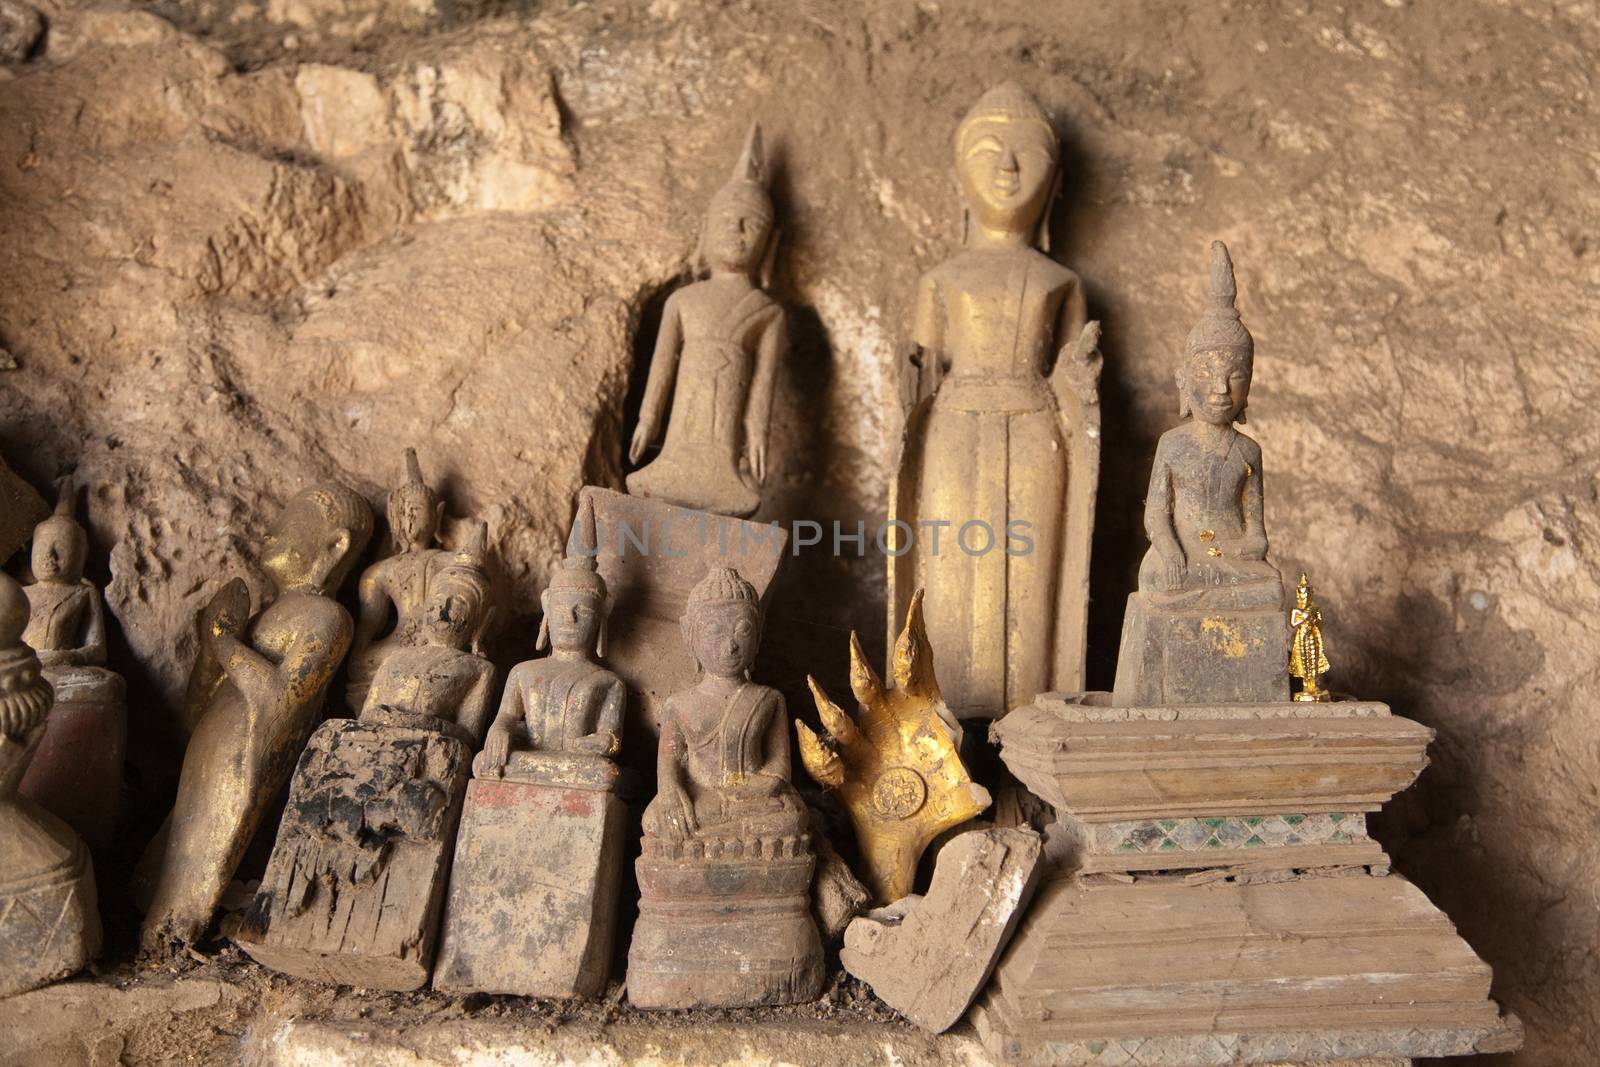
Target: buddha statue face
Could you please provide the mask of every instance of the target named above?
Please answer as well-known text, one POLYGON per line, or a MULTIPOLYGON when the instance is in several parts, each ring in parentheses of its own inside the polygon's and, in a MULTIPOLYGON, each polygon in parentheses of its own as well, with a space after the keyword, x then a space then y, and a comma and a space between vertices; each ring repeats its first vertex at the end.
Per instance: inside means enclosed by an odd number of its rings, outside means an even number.
POLYGON ((481 619, 483 604, 483 589, 469 578, 453 576, 446 572, 432 590, 424 612, 423 626, 429 643, 461 650, 468 648, 476 635, 481 619))
POLYGON ((82 578, 87 551, 87 539, 82 529, 70 519, 50 518, 39 524, 35 531, 31 556, 31 565, 34 576, 39 582, 73 584, 82 578))
POLYGON ((403 551, 425 548, 432 543, 443 517, 443 505, 425 485, 404 485, 390 494, 387 511, 391 532, 398 547, 403 551))
POLYGON ((603 608, 597 596, 590 591, 573 589, 550 589, 541 598, 549 640, 556 651, 588 654, 596 648, 604 615, 603 608))
POLYGON ((1053 131, 1038 121, 979 117, 963 126, 957 147, 957 169, 964 199, 973 219, 986 229, 1009 233, 1032 233, 1037 227, 1052 194, 1057 163, 1057 145, 1053 131))
POLYGON ((704 672, 723 677, 741 677, 752 667, 759 647, 760 635, 760 619, 756 604, 739 601, 712 601, 697 605, 685 618, 686 637, 692 652, 704 672))
MULTIPOLYGON (((261 567, 281 590, 298 590, 323 593, 336 586, 366 540, 366 531, 350 530, 335 520, 338 501, 331 499, 325 489, 303 491, 292 498, 265 539, 260 561, 261 567)), ((366 527, 370 531, 370 512, 366 527)))
POLYGON ((772 225, 772 213, 763 191, 752 183, 736 183, 717 195, 708 214, 701 246, 706 262, 713 270, 747 273, 754 271, 764 255, 772 225))
POLYGON ((1252 369, 1250 356, 1236 349, 1210 349, 1191 353, 1177 377, 1183 414, 1190 414, 1199 421, 1218 426, 1227 426, 1241 418, 1247 403, 1252 369))

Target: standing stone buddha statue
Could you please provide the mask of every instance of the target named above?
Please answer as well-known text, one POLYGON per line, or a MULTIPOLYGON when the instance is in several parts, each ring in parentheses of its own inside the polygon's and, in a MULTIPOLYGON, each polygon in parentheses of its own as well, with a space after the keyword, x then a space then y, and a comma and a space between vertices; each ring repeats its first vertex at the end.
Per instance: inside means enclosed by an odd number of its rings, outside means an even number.
POLYGON ((637 464, 666 427, 661 453, 650 463, 626 477, 628 493, 740 518, 752 514, 761 505, 760 487, 766 479, 769 422, 776 371, 787 344, 784 311, 757 283, 770 248, 775 213, 767 190, 760 126, 753 126, 732 179, 713 198, 698 250, 710 276, 671 293, 665 304, 638 424, 629 449, 629 461, 637 464))
POLYGON ((889 560, 889 648, 916 589, 925 588, 927 636, 940 651, 944 696, 958 717, 998 717, 1044 690, 1082 690, 1090 542, 1099 460, 1097 324, 1087 323, 1083 287, 1077 275, 1047 255, 1048 211, 1058 186, 1059 146, 1049 120, 1035 99, 1011 82, 986 92, 956 130, 955 161, 965 204, 963 250, 923 275, 918 285, 913 330, 916 349, 905 379, 910 409, 889 511, 911 548, 889 560))

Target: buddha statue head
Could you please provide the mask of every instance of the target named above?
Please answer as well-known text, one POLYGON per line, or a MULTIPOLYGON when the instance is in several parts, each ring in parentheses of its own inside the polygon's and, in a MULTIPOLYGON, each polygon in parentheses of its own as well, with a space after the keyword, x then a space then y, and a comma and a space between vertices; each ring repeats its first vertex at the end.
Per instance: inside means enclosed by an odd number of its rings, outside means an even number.
POLYGON ((487 527, 478 522, 471 537, 450 563, 438 572, 430 584, 422 626, 429 643, 465 651, 477 641, 487 621, 489 590, 485 566, 487 554, 487 527))
POLYGON ((404 481, 388 495, 386 511, 392 537, 398 552, 417 551, 431 546, 443 520, 444 504, 433 489, 423 480, 415 448, 406 448, 404 455, 404 481))
POLYGON ((767 179, 761 128, 757 123, 751 127, 732 177, 712 198, 700 240, 700 258, 711 270, 752 274, 763 264, 767 253, 775 216, 774 207, 766 186, 767 179))
POLYGON ((1253 339, 1241 321, 1235 303, 1237 293, 1231 257, 1222 241, 1213 241, 1206 310, 1188 335, 1185 356, 1176 375, 1180 415, 1223 427, 1244 422, 1253 367, 1253 339))
POLYGON ((1058 188, 1059 142, 1050 121, 1036 100, 1016 83, 1009 81, 987 91, 960 122, 955 137, 956 166, 965 205, 963 241, 971 239, 973 222, 987 232, 1027 235, 1029 243, 1048 250, 1048 208, 1058 188))
POLYGON ((34 529, 30 568, 39 582, 65 585, 78 583, 83 575, 88 549, 87 535, 73 515, 75 488, 73 480, 69 477, 61 487, 54 512, 34 529))
POLYGON ((754 587, 732 568, 713 566, 691 592, 682 621, 685 639, 701 671, 723 678, 745 678, 754 663, 760 645, 761 617, 759 597, 754 587))
POLYGON ((280 590, 328 594, 336 592, 365 547, 373 529, 373 512, 364 497, 340 483, 328 482, 301 490, 289 501, 265 539, 260 565, 280 590))

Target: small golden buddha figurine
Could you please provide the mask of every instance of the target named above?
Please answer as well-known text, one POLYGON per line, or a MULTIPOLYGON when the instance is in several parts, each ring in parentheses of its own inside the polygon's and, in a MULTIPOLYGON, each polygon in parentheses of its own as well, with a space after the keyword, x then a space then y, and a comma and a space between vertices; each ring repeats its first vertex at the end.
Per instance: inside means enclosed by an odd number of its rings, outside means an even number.
POLYGON ((21 640, 30 615, 29 601, 13 579, 0 572, 0 997, 37 987, 79 971, 99 951, 101 934, 89 851, 68 825, 19 793, 17 788, 43 735, 54 696, 34 651, 21 640))
POLYGON ((955 160, 964 202, 963 250, 924 275, 918 285, 913 331, 916 349, 903 383, 911 404, 888 516, 912 532, 910 548, 889 559, 889 648, 916 589, 928 589, 927 632, 940 653, 944 695, 956 717, 997 718, 1043 691, 1083 689, 1089 557, 1099 459, 1098 324, 1087 323, 1083 286, 1077 275, 1048 256, 1048 212, 1058 186, 1059 143, 1048 118, 1033 97, 1012 82, 987 91, 961 122, 956 134, 955 160))
POLYGON ((517 664, 509 674, 501 706, 473 768, 477 777, 500 777, 558 785, 585 783, 607 789, 615 782, 617 771, 611 758, 619 752, 627 690, 621 680, 597 661, 604 650, 604 626, 608 608, 606 587, 592 555, 564 558, 541 597, 543 615, 536 648, 551 655, 517 664))
POLYGON ((1283 584, 1279 572, 1266 558, 1269 547, 1264 525, 1262 454, 1260 446, 1233 425, 1244 421, 1253 371, 1253 340, 1234 307, 1237 293, 1232 261, 1223 242, 1212 242, 1206 311, 1190 332, 1176 378, 1182 424, 1165 432, 1158 442, 1145 504, 1145 527, 1151 543, 1139 570, 1139 590, 1129 598, 1115 688, 1115 702, 1127 706, 1275 701, 1288 699, 1285 636, 1282 625, 1283 584))
POLYGON ((31 607, 24 641, 34 648, 56 693, 56 704, 21 787, 23 793, 66 821, 96 849, 109 845, 119 812, 126 733, 125 682, 118 674, 106 669, 106 632, 102 594, 84 575, 88 549, 88 536, 73 514, 75 487, 70 479, 63 483, 54 513, 35 528, 31 565, 36 581, 24 589, 31 607))
POLYGON ((297 976, 379 989, 412 990, 428 983, 451 849, 472 756, 492 708, 494 665, 471 650, 489 613, 489 589, 485 572, 486 532, 481 523, 467 545, 432 577, 414 643, 393 650, 382 663, 359 718, 329 720, 316 729, 297 765, 277 839, 262 884, 234 939, 264 966, 297 976))
POLYGON ((145 951, 161 951, 173 942, 194 943, 206 932, 223 892, 267 808, 285 784, 322 711, 328 686, 350 646, 353 623, 333 597, 369 540, 373 526, 372 511, 363 496, 336 482, 299 491, 289 502, 265 540, 260 565, 271 583, 269 602, 252 617, 247 586, 237 578, 225 585, 198 615, 201 651, 190 677, 185 717, 192 725, 174 810, 147 850, 141 873, 153 886, 141 935, 145 951))
POLYGON ((767 190, 760 126, 753 126, 731 181, 714 196, 698 250, 711 276, 673 292, 667 300, 650 368, 639 422, 630 445, 628 461, 637 465, 666 428, 661 453, 650 463, 626 477, 627 492, 691 508, 741 517, 754 513, 761 504, 759 489, 766 479, 769 423, 775 374, 787 344, 783 308, 764 292, 757 278, 768 258, 775 212, 767 190))
POLYGON ((644 840, 637 870, 641 890, 640 917, 630 949, 627 983, 631 1003, 646 1008, 726 1007, 805 1002, 818 994, 822 978, 820 938, 809 910, 809 890, 814 863, 807 832, 808 814, 791 782, 790 751, 783 696, 748 678, 760 642, 761 616, 757 591, 734 570, 714 566, 691 592, 683 622, 684 636, 702 672, 699 683, 670 697, 664 705, 658 753, 658 792, 644 814, 644 840))
POLYGON ((412 642, 421 626, 431 578, 450 563, 453 553, 436 546, 436 538, 443 520, 444 503, 423 479, 415 448, 406 448, 404 455, 404 481, 388 495, 386 514, 396 554, 372 564, 362 575, 358 584, 359 614, 349 662, 346 703, 352 715, 358 715, 364 706, 369 685, 388 654, 412 642), (393 617, 395 626, 388 636, 378 637, 393 617))
MULTIPOLYGON (((628 691, 623 681, 600 663, 610 598, 593 556, 576 553, 560 562, 541 598, 544 615, 537 644, 550 655, 518 664, 510 673, 498 715, 474 764, 456 844, 434 984, 435 988, 557 998, 601 994, 609 977, 626 826, 626 807, 614 793, 619 773, 612 759, 619 751, 628 691), (527 921, 505 922, 506 915, 527 916, 527 921)), ((592 503, 584 497, 574 533, 595 545, 592 503)))
POLYGON ((1288 671, 1291 677, 1301 680, 1301 689, 1292 696, 1295 701, 1312 702, 1326 702, 1332 699, 1332 694, 1321 686, 1321 677, 1330 670, 1320 626, 1323 618, 1321 611, 1313 602, 1314 591, 1309 583, 1306 573, 1302 571, 1296 589, 1296 603, 1289 613, 1289 622, 1292 633, 1288 671))

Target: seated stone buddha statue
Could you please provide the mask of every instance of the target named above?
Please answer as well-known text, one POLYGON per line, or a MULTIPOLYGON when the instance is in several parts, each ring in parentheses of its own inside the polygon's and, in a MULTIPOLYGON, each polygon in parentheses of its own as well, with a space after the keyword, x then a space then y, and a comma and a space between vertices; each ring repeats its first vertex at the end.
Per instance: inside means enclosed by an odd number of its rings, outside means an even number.
POLYGON ((641 891, 640 916, 630 948, 627 984, 630 1002, 642 1008, 732 1007, 805 1002, 819 994, 822 977, 821 945, 808 905, 814 860, 807 831, 807 812, 791 782, 788 724, 781 694, 748 678, 761 640, 761 609, 755 589, 734 570, 714 565, 692 591, 683 620, 684 636, 701 670, 698 683, 669 697, 664 706, 658 754, 658 794, 645 811, 642 853, 636 868, 641 891))
POLYGON ((1145 525, 1151 544, 1139 571, 1139 590, 1128 599, 1114 698, 1121 705, 1255 702, 1288 700, 1287 647, 1282 618, 1284 591, 1280 573, 1267 559, 1261 447, 1234 425, 1244 421, 1253 369, 1253 339, 1238 315, 1232 261, 1224 244, 1213 242, 1206 311, 1190 333, 1176 379, 1183 423, 1163 434, 1158 442, 1145 507, 1145 525))

